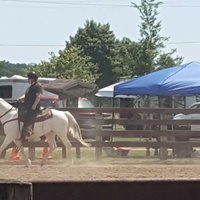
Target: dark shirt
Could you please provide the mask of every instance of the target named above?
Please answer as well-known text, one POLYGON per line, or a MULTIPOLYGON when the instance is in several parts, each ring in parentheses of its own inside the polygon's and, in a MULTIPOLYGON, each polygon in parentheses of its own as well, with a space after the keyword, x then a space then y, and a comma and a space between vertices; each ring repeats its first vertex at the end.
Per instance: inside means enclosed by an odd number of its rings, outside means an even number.
MULTIPOLYGON (((33 105, 36 99, 38 93, 43 93, 43 91, 42 86, 38 83, 34 83, 34 84, 27 88, 26 92, 25 93, 25 97, 24 101, 25 107, 27 110, 31 110, 32 109, 32 105, 33 105)), ((36 110, 39 110, 40 108, 40 104, 39 102, 36 108, 36 110)))

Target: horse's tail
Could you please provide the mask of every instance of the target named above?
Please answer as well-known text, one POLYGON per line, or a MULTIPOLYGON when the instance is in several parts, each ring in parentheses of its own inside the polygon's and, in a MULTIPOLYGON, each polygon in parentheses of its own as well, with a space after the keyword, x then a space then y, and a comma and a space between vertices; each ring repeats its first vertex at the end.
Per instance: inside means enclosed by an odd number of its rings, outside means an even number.
POLYGON ((69 126, 69 131, 70 129, 69 133, 72 137, 78 140, 82 145, 86 147, 90 147, 91 146, 90 144, 85 142, 82 137, 81 130, 76 120, 72 114, 70 112, 66 111, 64 112, 67 118, 68 118, 69 126))

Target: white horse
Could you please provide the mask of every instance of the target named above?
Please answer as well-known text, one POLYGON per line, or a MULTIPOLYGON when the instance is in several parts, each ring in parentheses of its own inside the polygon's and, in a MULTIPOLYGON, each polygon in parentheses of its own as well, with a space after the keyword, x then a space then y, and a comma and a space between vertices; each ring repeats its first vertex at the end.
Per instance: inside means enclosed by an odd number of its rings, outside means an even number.
MULTIPOLYGON (((84 146, 88 147, 90 146, 88 143, 84 142, 82 138, 80 129, 74 117, 68 112, 59 111, 55 109, 52 109, 52 114, 54 115, 50 118, 42 122, 36 122, 34 126, 34 134, 29 137, 30 140, 35 140, 39 138, 44 135, 46 136, 46 139, 49 145, 49 150, 47 154, 43 158, 40 165, 43 165, 47 159, 49 155, 51 155, 54 150, 57 146, 55 138, 56 134, 66 147, 66 151, 72 159, 71 153, 70 151, 72 146, 67 136, 68 133, 75 138, 84 146)), ((4 131, 6 136, 0 148, 0 155, 4 149, 12 142, 14 142, 19 150, 20 150, 22 155, 25 160, 27 165, 31 164, 30 160, 25 153, 24 148, 22 142, 20 138, 20 131, 18 119, 18 110, 2 99, 0 97, 0 119, 4 127, 4 131)), ((24 124, 20 121, 20 128, 24 124)))

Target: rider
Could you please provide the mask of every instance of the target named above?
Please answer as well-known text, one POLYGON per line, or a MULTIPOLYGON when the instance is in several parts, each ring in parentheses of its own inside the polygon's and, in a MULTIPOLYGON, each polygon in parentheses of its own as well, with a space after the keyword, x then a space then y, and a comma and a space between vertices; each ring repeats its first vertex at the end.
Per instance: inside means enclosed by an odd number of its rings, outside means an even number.
POLYGON ((32 134, 33 134, 33 130, 36 117, 40 110, 40 100, 42 96, 43 90, 42 86, 38 83, 38 77, 36 73, 35 72, 31 72, 27 74, 28 80, 28 81, 30 85, 23 96, 18 99, 20 100, 24 100, 25 114, 25 120, 22 129, 22 138, 24 139, 32 134))

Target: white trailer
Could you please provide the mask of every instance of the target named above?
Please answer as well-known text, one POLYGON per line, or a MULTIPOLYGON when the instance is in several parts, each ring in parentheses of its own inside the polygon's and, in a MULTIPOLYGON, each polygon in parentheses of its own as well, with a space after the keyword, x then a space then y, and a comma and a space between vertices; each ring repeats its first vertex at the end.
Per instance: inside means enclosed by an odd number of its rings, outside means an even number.
MULTIPOLYGON (((26 77, 23 77, 19 75, 15 75, 11 77, 1 77, 0 80, 0 98, 2 98, 7 101, 7 102, 12 103, 16 102, 25 92, 29 85, 29 84, 26 77)), ((53 78, 38 78, 38 82, 42 84, 56 79, 53 78)), ((46 97, 58 97, 56 94, 48 92, 49 91, 44 91, 43 96, 46 97)))

